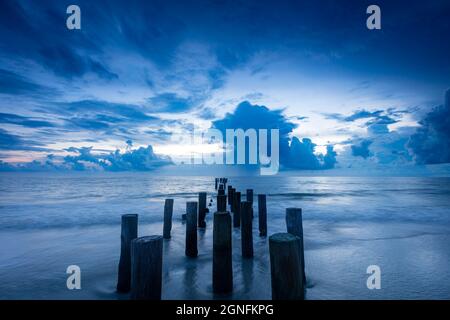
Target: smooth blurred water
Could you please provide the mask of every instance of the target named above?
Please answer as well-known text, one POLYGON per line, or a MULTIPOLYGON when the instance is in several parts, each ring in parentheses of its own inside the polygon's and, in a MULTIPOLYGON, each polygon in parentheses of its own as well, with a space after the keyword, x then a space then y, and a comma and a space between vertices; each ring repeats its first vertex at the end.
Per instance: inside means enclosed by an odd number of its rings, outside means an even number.
MULTIPOLYGON (((210 177, 188 177, 158 176, 151 173, 57 174, 29 173, 1 173, 0 178, 0 298, 7 299, 126 299, 127 295, 115 294, 115 285, 120 243, 120 215, 126 213, 139 213, 139 235, 161 234, 164 198, 175 198, 172 240, 164 242, 163 299, 270 299, 270 272, 267 239, 258 237, 256 216, 254 220, 255 259, 242 259, 240 253, 240 235, 238 229, 233 230, 233 256, 234 290, 230 296, 215 296, 212 292, 212 214, 207 215, 207 229, 199 232, 199 258, 191 259, 184 257, 185 226, 181 218, 186 201, 196 200, 199 191, 209 192, 208 201, 214 194, 214 179, 210 177), (82 290, 67 290, 65 269, 72 264, 80 265, 82 272, 82 290)), ((350 177, 278 177, 230 177, 229 183, 244 193, 246 188, 253 188, 255 196, 259 193, 267 194, 269 234, 285 231, 284 213, 286 207, 299 207, 303 208, 306 268, 308 283, 307 299, 450 299, 450 178, 350 177), (376 264, 380 266, 382 273, 382 290, 369 290, 366 286, 366 267, 376 264)), ((257 212, 257 201, 253 209, 257 212)))

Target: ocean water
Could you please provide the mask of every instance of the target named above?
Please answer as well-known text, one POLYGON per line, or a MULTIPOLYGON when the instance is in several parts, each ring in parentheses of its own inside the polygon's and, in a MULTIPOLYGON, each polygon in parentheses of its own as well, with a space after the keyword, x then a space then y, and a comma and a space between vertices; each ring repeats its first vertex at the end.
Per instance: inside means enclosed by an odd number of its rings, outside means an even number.
MULTIPOLYGON (((128 299, 127 294, 116 294, 115 289, 120 248, 120 215, 127 213, 139 213, 139 235, 162 234, 164 198, 174 198, 172 239, 164 242, 163 273, 163 299, 271 299, 268 239, 258 236, 257 216, 254 220, 254 239, 255 255, 253 259, 242 259, 240 252, 240 234, 238 229, 233 229, 233 264, 234 286, 233 293, 225 296, 214 295, 212 291, 212 214, 216 202, 207 216, 207 229, 199 231, 199 256, 194 259, 184 257, 185 225, 181 218, 187 201, 195 201, 199 191, 208 191, 208 200, 214 196, 214 178, 161 176, 150 173, 56 174, 30 173, 1 173, 0 178, 0 299, 128 299), (81 268, 81 290, 68 290, 66 286, 66 267, 74 264, 81 268)), ((241 191, 253 187, 255 196, 260 193, 267 194, 268 220, 268 234, 285 231, 284 215, 286 207, 299 207, 303 208, 306 274, 307 278, 307 299, 450 299, 450 178, 386 177, 306 177, 279 176, 275 177, 229 177, 229 183, 241 191), (378 265, 381 270, 381 290, 368 290, 366 283, 368 276, 366 270, 369 265, 378 265)), ((257 200, 253 207, 257 214, 257 200)))

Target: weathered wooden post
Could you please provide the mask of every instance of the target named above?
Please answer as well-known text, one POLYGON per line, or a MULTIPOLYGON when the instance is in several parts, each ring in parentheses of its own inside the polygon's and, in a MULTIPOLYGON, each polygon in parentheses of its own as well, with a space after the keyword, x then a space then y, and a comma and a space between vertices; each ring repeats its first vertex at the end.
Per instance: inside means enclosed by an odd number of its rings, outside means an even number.
POLYGON ((253 248, 252 225, 252 203, 248 201, 242 201, 241 204, 240 214, 241 216, 241 242, 242 256, 246 258, 253 258, 253 248))
MULTIPOLYGON (((249 201, 253 206, 253 189, 247 189, 246 192, 246 201, 249 201)), ((253 211, 252 213, 252 219, 253 217, 253 211)))
POLYGON ((246 201, 247 201, 253 204, 253 189, 247 189, 246 192, 246 201))
POLYGON ((233 204, 234 208, 233 215, 233 227, 239 228, 240 226, 241 215, 240 214, 241 196, 241 192, 235 192, 234 195, 233 204))
POLYGON ((213 242, 213 291, 216 293, 224 293, 231 292, 233 288, 232 256, 231 217, 229 212, 219 212, 214 213, 213 242))
POLYGON ((300 239, 294 235, 287 233, 277 233, 269 237, 270 262, 271 272, 272 298, 274 300, 300 300, 304 299, 304 281, 303 283, 301 260, 299 254, 299 247, 300 239))
POLYGON ((197 244, 197 202, 187 202, 186 207, 186 245, 185 252, 186 256, 193 257, 197 257, 198 253, 197 244))
POLYGON ((233 189, 231 185, 229 185, 228 188, 228 205, 231 205, 232 201, 233 191, 233 189))
POLYGON ((231 190, 232 186, 230 185, 228 185, 227 188, 227 194, 229 197, 231 190))
POLYGON ((229 203, 231 210, 232 212, 233 210, 233 205, 234 195, 236 191, 236 189, 235 188, 231 188, 231 192, 229 196, 229 203))
POLYGON ((286 208, 286 220, 287 232, 296 236, 300 238, 299 245, 299 254, 301 261, 303 281, 305 284, 306 282, 304 255, 303 229, 302 218, 302 208, 286 208))
POLYGON ((121 248, 119 264, 118 268, 118 272, 117 291, 122 292, 126 292, 130 291, 131 283, 131 243, 133 239, 137 238, 138 230, 138 214, 125 214, 121 216, 121 248))
MULTIPOLYGON (((218 193, 218 195, 225 195, 225 190, 223 188, 219 188, 218 193)), ((221 186, 223 186, 222 184, 221 186)))
POLYGON ((215 190, 219 189, 218 188, 218 178, 215 178, 215 190))
POLYGON ((164 219, 163 234, 163 238, 166 239, 170 239, 171 237, 172 222, 173 208, 174 200, 172 199, 167 199, 165 200, 164 211, 164 219))
POLYGON ((259 231, 259 235, 262 236, 267 236, 267 214, 266 199, 266 195, 262 194, 258 194, 258 211, 259 231))
POLYGON ((162 260, 163 256, 162 252, 163 246, 163 237, 154 235, 155 236, 147 236, 138 238, 133 240, 131 245, 132 267, 131 293, 130 295, 131 299, 138 299, 161 300, 162 276, 162 260))
POLYGON ((200 192, 198 198, 198 227, 201 228, 205 228, 206 226, 205 218, 206 216, 206 210, 207 206, 206 205, 207 197, 207 193, 205 192, 200 192))
POLYGON ((218 195, 217 198, 217 211, 220 212, 224 212, 228 210, 226 210, 226 206, 227 196, 225 195, 218 195))

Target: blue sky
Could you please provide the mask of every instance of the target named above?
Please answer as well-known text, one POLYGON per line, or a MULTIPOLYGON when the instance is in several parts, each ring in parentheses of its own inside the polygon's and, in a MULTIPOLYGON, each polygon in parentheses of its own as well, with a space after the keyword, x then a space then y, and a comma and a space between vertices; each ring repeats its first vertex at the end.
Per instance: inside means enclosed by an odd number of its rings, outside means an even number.
POLYGON ((49 169, 150 170, 171 164, 171 159, 187 149, 173 143, 170 133, 209 128, 226 121, 236 126, 250 118, 253 127, 271 127, 267 119, 276 119, 277 126, 287 131, 283 141, 288 147, 282 153, 286 170, 335 169, 357 172, 374 169, 400 171, 450 163, 449 102, 445 103, 445 92, 450 86, 450 21, 450 3, 446 1, 377 1, 382 13, 382 29, 370 31, 366 27, 368 1, 140 1, 20 1, 5 0, 0 3, 0 163, 2 169, 49 169), (66 7, 75 3, 81 7, 81 30, 67 30, 66 25, 66 7))

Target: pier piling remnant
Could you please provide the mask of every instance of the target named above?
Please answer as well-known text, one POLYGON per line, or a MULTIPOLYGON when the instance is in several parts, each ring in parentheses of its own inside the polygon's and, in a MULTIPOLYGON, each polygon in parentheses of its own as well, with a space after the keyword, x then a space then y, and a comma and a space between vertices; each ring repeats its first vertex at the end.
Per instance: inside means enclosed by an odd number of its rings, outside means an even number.
POLYGON ((215 190, 219 189, 218 188, 218 180, 220 179, 216 178, 215 179, 215 190))
POLYGON ((246 201, 251 202, 249 203, 253 204, 253 189, 247 189, 246 192, 246 201))
POLYGON ((125 214, 121 216, 121 248, 119 264, 118 268, 118 272, 117 291, 122 292, 129 292, 131 287, 131 243, 133 239, 137 238, 138 230, 138 214, 125 214))
POLYGON ((305 267, 304 254, 303 228, 302 217, 302 208, 286 208, 286 220, 287 232, 296 236, 299 237, 299 255, 301 260, 302 272, 303 282, 306 283, 305 267))
POLYGON ((198 206, 197 202, 187 202, 186 205, 186 245, 185 252, 186 256, 193 257, 197 257, 198 253, 197 244, 197 206, 198 206))
POLYGON ((263 237, 267 236, 267 212, 266 199, 266 195, 264 194, 259 194, 258 197, 258 213, 259 231, 259 235, 263 237))
POLYGON ((220 212, 224 212, 228 210, 226 210, 226 206, 227 196, 225 195, 218 195, 217 198, 217 211, 220 212))
POLYGON ((232 291, 233 285, 232 258, 232 247, 231 224, 231 218, 230 213, 225 211, 223 212, 217 211, 214 215, 213 240, 213 289, 214 293, 227 293, 232 291))
POLYGON ((304 299, 304 281, 303 283, 301 260, 299 254, 299 247, 300 239, 294 235, 287 233, 276 233, 269 237, 270 264, 271 272, 272 300, 300 300, 304 299))
MULTIPOLYGON (((252 206, 253 204, 253 189, 247 189, 246 192, 246 201, 250 202, 252 206)), ((253 210, 252 212, 252 219, 253 217, 253 210)))
POLYGON ((201 228, 205 228, 206 226, 205 218, 206 216, 207 208, 206 204, 207 198, 207 193, 205 192, 200 192, 198 198, 198 227, 201 228))
POLYGON ((241 192, 236 192, 234 193, 233 206, 234 207, 233 214, 233 227, 238 228, 240 227, 240 222, 241 218, 240 213, 241 195, 241 192))
POLYGON ((241 216, 241 242, 242 256, 246 258, 253 258, 253 252, 252 219, 252 213, 253 209, 252 207, 252 203, 248 201, 242 201, 241 204, 240 214, 241 216))
POLYGON ((228 196, 228 205, 231 205, 232 201, 232 196, 233 188, 230 184, 228 187, 228 191, 227 189, 228 193, 227 194, 228 196))
POLYGON ((130 297, 135 300, 139 299, 154 300, 161 300, 162 276, 162 262, 163 236, 154 235, 152 236, 147 236, 134 239, 131 245, 132 267, 131 293, 130 297))
POLYGON ((224 190, 223 185, 221 185, 219 186, 218 195, 225 195, 225 188, 224 190))
POLYGON ((171 237, 172 221, 174 200, 172 199, 167 199, 165 200, 164 211, 164 219, 163 234, 163 238, 166 239, 170 239, 171 237))
POLYGON ((229 198, 229 204, 230 206, 232 212, 233 210, 233 206, 234 194, 236 191, 236 189, 235 188, 231 188, 229 198))

